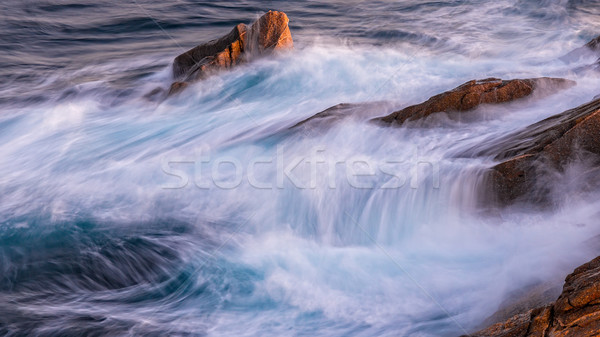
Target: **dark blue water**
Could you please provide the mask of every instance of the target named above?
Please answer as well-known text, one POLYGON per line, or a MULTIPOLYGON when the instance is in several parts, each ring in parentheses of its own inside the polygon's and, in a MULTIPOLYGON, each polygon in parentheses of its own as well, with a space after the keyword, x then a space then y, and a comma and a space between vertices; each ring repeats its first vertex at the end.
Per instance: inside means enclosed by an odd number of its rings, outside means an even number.
MULTIPOLYGON (((235 1, 221 2, 133 0, 129 2, 5 1, 0 5, 0 268, 0 334, 11 336, 167 336, 454 336, 474 330, 513 291, 548 280, 559 282, 572 268, 596 254, 582 242, 600 231, 597 196, 581 194, 573 178, 585 167, 572 167, 550 184, 558 206, 551 210, 512 209, 483 214, 476 208, 481 169, 493 163, 491 158, 456 159, 451 155, 592 99, 600 90, 598 74, 574 70, 596 60, 591 54, 568 64, 558 58, 600 33, 599 1, 235 1), (301 120, 340 102, 387 101, 393 107, 416 103, 467 80, 494 76, 505 78, 548 76, 572 78, 578 85, 558 95, 476 110, 469 123, 442 118, 429 129, 386 129, 350 118, 327 131, 304 134, 280 132, 301 120), (182 51, 227 33, 238 22, 250 23, 270 9, 287 12, 296 50, 260 60, 214 76, 163 102, 150 102, 143 96, 153 89, 170 85, 170 61, 182 51), (352 161, 383 167, 391 161, 399 162, 399 180, 380 173, 351 182, 341 164, 352 161), (280 178, 279 160, 286 165, 298 159, 319 159, 317 175, 309 163, 294 170, 297 180, 280 178)), ((368 114, 383 114, 375 107, 368 114)))

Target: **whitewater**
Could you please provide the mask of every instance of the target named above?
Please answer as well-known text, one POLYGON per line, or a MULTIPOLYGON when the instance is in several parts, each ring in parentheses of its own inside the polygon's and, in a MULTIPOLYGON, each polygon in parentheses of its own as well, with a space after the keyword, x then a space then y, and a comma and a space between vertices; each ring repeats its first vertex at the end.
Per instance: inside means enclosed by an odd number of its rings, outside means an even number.
POLYGON ((500 209, 482 207, 478 199, 483 170, 494 164, 493 157, 466 158, 458 154, 588 101, 600 93, 600 76, 594 72, 576 70, 597 60, 589 55, 568 63, 559 58, 600 33, 600 4, 596 1, 478 1, 274 2, 270 1, 161 3, 147 0, 128 3, 44 0, 32 4, 10 1, 0 7, 0 112, 0 335, 218 336, 456 336, 474 331, 514 293, 550 280, 559 286, 573 268, 599 254, 594 239, 600 232, 600 202, 596 193, 581 193, 575 181, 580 168, 573 167, 549 183, 555 203, 551 209, 517 205, 500 209), (360 118, 345 118, 323 128, 288 129, 293 125, 339 103, 379 102, 364 109, 372 118, 417 103, 473 79, 503 78, 566 77, 578 84, 555 95, 481 107, 459 119, 441 115, 423 127, 383 127, 360 118), (238 22, 250 23, 270 9, 287 12, 296 49, 215 74, 163 102, 146 99, 148 91, 171 84, 171 60, 183 51, 227 33, 238 22))

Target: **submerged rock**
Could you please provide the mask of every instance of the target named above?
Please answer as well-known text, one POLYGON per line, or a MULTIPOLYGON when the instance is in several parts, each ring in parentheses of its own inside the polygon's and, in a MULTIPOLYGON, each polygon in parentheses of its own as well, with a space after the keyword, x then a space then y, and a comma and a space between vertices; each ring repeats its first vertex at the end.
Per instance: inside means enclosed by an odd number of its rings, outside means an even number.
POLYGON ((564 337, 589 336, 600 336, 600 256, 576 269, 566 277, 562 292, 556 301, 552 304, 534 309, 522 314, 516 315, 504 322, 493 325, 485 329, 469 335, 475 337, 529 337, 560 336, 564 337))
POLYGON ((527 127, 520 131, 502 138, 493 145, 476 153, 478 155, 495 155, 495 160, 504 160, 490 169, 487 178, 488 188, 501 204, 509 204, 523 197, 535 202, 544 202, 546 197, 544 187, 551 178, 552 172, 562 172, 569 164, 580 161, 584 161, 588 171, 583 173, 589 178, 597 176, 600 168, 600 98, 590 102, 546 119, 527 127), (537 191, 540 195, 532 195, 532 191, 537 191))
POLYGON ((197 81, 218 70, 230 68, 238 64, 249 61, 254 57, 262 56, 277 50, 293 49, 293 40, 288 26, 289 20, 284 12, 270 11, 261 17, 249 27, 244 24, 239 24, 228 34, 218 39, 199 45, 176 57, 173 64, 173 76, 176 81, 171 88, 170 94, 177 93, 185 87, 184 83, 197 81))
POLYGON ((393 110, 393 104, 386 102, 371 102, 369 103, 341 103, 326 109, 308 118, 301 121, 290 127, 291 130, 296 129, 311 129, 328 127, 345 118, 353 118, 361 120, 366 120, 373 117, 393 110))
POLYGON ((393 124, 400 125, 408 121, 413 121, 425 118, 435 113, 444 112, 462 112, 472 110, 482 104, 494 104, 508 102, 528 96, 538 89, 544 89, 539 91, 546 94, 555 92, 558 90, 572 86, 576 83, 569 80, 558 78, 544 78, 504 80, 494 78, 490 78, 482 80, 473 80, 465 83, 454 89, 432 97, 425 102, 408 107, 384 117, 375 119, 375 121, 385 124, 393 124))

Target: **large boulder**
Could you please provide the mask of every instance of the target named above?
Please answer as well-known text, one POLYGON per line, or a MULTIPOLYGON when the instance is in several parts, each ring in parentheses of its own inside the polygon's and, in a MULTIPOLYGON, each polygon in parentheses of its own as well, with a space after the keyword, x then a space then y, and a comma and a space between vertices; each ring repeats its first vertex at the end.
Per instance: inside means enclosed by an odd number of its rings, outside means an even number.
POLYGON ((573 337, 596 336, 600 335, 600 256, 593 260, 575 269, 573 273, 566 277, 562 292, 556 301, 550 305, 533 309, 525 313, 516 315, 504 322, 498 323, 478 332, 469 335, 473 337, 543 337, 547 336, 562 337, 573 337))
POLYGON ((375 119, 375 121, 385 124, 391 124, 400 125, 408 121, 415 121, 429 116, 435 113, 444 112, 462 112, 472 110, 482 104, 497 104, 511 101, 531 95, 535 91, 541 94, 546 94, 556 92, 557 90, 569 87, 575 84, 573 81, 557 78, 545 78, 503 80, 495 78, 490 78, 482 80, 472 80, 463 84, 456 88, 438 95, 432 97, 425 102, 402 109, 384 117, 375 119))
POLYGON ((255 57, 266 55, 278 50, 284 50, 293 48, 293 40, 288 26, 289 20, 284 12, 270 11, 261 17, 249 27, 244 24, 239 24, 228 34, 218 39, 197 46, 176 57, 173 63, 173 76, 175 81, 170 90, 170 94, 175 93, 186 87, 185 83, 197 81, 218 70, 230 68, 243 62, 247 62, 255 57))
POLYGON ((517 200, 526 200, 536 202, 547 202, 547 182, 551 180, 554 173, 562 173, 569 164, 578 163, 584 164, 584 170, 580 180, 594 183, 600 172, 600 99, 595 100, 541 121, 500 139, 491 146, 482 149, 472 154, 479 155, 494 155, 496 160, 502 161, 490 169, 487 174, 487 184, 485 193, 491 192, 491 196, 501 204, 509 204, 517 200))

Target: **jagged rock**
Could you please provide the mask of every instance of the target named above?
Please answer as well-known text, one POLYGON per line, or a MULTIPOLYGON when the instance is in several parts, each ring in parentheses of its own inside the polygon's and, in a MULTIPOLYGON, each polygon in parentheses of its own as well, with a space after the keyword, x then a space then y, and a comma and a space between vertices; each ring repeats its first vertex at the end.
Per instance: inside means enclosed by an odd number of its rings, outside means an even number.
POLYGON ((504 322, 493 325, 485 329, 469 335, 473 337, 541 337, 550 336, 557 337, 596 336, 600 335, 600 256, 577 268, 567 277, 561 294, 553 304, 531 310, 526 313, 517 315, 504 322))
POLYGON ((538 89, 544 89, 539 91, 546 94, 556 92, 557 90, 569 87, 576 83, 566 79, 542 77, 544 78, 525 79, 503 80, 495 78, 490 78, 478 81, 476 80, 469 81, 454 89, 432 97, 425 102, 408 107, 384 117, 374 120, 386 124, 393 124, 400 125, 408 121, 413 121, 425 118, 435 113, 442 112, 462 112, 471 110, 482 104, 494 104, 507 102, 528 96, 538 89))
POLYGON ((269 11, 255 22, 250 28, 250 34, 245 49, 252 55, 261 55, 276 50, 284 50, 293 48, 293 41, 291 33, 288 26, 289 20, 286 14, 282 12, 269 11))
POLYGON ((508 204, 525 196, 530 201, 541 202, 545 201, 544 181, 548 179, 548 172, 562 172, 567 165, 574 162, 584 160, 586 165, 591 167, 589 171, 583 172, 589 177, 596 176, 600 167, 600 98, 588 103, 543 120, 515 133, 502 138, 492 146, 478 151, 475 155, 495 155, 495 160, 504 160, 490 169, 487 179, 489 189, 501 204, 508 204), (537 191, 542 194, 532 198, 531 191, 537 191))
MULTIPOLYGON (((230 68, 240 63, 248 61, 254 57, 265 55, 277 50, 293 49, 293 40, 288 26, 289 20, 284 12, 270 11, 261 17, 249 27, 244 24, 239 24, 228 34, 220 38, 198 46, 176 57, 173 64, 173 77, 177 82, 182 83, 197 81, 218 70, 230 68)), ((184 86, 174 83, 177 90, 171 87, 170 94, 181 91, 184 86)))
POLYGON ((188 81, 198 79, 208 71, 220 68, 227 68, 239 63, 245 46, 246 34, 247 29, 245 24, 238 24, 230 33, 223 37, 195 47, 176 57, 173 64, 173 78, 180 79, 188 81))

